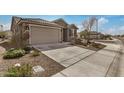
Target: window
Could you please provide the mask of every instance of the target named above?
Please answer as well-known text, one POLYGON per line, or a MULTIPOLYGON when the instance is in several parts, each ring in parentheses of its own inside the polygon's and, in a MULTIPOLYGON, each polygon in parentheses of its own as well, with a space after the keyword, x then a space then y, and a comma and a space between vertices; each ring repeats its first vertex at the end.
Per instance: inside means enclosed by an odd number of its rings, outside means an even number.
POLYGON ((29 26, 25 26, 25 30, 29 30, 29 26))

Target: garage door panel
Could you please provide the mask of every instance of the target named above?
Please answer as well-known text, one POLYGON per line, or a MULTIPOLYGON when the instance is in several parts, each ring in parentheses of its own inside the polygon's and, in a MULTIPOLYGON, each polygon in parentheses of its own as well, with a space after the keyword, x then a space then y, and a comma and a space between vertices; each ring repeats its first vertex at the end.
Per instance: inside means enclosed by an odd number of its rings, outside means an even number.
POLYGON ((61 33, 60 29, 51 28, 36 26, 31 26, 31 43, 34 44, 42 44, 53 43, 57 43, 61 41, 61 33))

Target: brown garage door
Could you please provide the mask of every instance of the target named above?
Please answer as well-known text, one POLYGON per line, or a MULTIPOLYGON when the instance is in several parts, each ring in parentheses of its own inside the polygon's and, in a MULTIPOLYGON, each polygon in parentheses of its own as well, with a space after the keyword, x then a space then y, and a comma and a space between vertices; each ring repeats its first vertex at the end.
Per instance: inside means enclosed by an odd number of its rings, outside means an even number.
POLYGON ((53 43, 57 43, 61 41, 61 29, 55 28, 44 27, 38 26, 31 26, 30 42, 32 44, 44 44, 53 43))

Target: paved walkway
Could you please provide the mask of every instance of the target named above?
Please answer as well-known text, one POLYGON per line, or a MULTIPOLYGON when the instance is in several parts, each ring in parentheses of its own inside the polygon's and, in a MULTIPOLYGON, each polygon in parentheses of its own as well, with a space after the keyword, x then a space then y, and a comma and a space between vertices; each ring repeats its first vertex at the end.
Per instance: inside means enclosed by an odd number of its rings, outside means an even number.
MULTIPOLYGON (((113 68, 113 62, 115 61, 116 57, 118 54, 118 52, 120 48, 120 44, 117 44, 118 40, 116 40, 115 44, 106 43, 107 47, 106 47, 103 49, 97 52, 92 51, 88 50, 88 51, 80 55, 80 57, 78 56, 72 58, 72 59, 68 60, 69 62, 66 61, 66 60, 61 63, 62 62, 58 62, 63 65, 67 68, 60 72, 55 75, 52 76, 54 77, 58 77, 62 76, 73 77, 71 76, 76 77, 76 76, 78 77, 83 76, 87 77, 92 76, 111 76, 111 75, 113 72, 114 71, 109 68, 113 68), (77 61, 73 61, 73 59, 76 60, 77 61), (80 60, 78 59, 79 57, 80 59, 80 60), (70 64, 71 63, 73 64, 70 64)), ((57 54, 56 53, 56 58, 58 58, 57 54)), ((84 51, 83 48, 82 50, 84 51)), ((58 55, 60 55, 59 53, 58 55)), ((68 56, 67 54, 66 56, 68 56)))
POLYGON ((3 62, 3 59, 1 55, 3 55, 4 52, 5 54, 6 49, 0 46, 0 63, 3 62))
MULTIPOLYGON (((6 50, 4 50, 6 49, 0 46, 0 64, 3 62, 3 59, 1 55, 3 55, 3 52, 4 54, 6 50)), ((0 77, 3 77, 4 73, 5 72, 0 72, 0 77)), ((3 69, 3 64, 2 66, 0 65, 0 69, 3 69)))
POLYGON ((122 41, 121 45, 122 43, 121 50, 119 59, 118 70, 117 75, 116 76, 120 77, 124 77, 124 40, 122 40, 122 41))

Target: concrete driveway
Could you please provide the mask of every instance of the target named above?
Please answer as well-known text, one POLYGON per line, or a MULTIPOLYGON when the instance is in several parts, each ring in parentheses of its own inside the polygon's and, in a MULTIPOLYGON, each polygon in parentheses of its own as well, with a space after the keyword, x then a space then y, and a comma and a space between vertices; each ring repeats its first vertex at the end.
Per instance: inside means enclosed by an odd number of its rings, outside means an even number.
MULTIPOLYGON (((61 48, 49 50, 43 50, 42 53, 43 53, 49 57, 65 67, 67 68, 58 73, 52 76, 55 77, 65 76, 69 77, 76 76, 74 77, 87 76, 105 76, 110 76, 114 75, 115 71, 113 69, 117 70, 116 69, 116 66, 112 63, 118 63, 113 61, 115 60, 117 55, 120 48, 120 44, 114 43, 106 43, 107 46, 103 49, 96 52, 97 51, 94 51, 82 48, 75 46, 69 46, 61 48)), ((118 40, 117 42, 119 42, 118 40)))
POLYGON ((49 57, 62 65, 66 67, 71 66, 71 65, 76 63, 77 62, 90 55, 94 53, 95 51, 90 50, 82 48, 75 46, 68 46, 70 47, 61 48, 52 50, 42 51, 42 53, 43 53, 49 57))
MULTIPOLYGON (((114 76, 116 72, 117 68, 116 63, 118 64, 118 60, 115 60, 119 58, 115 56, 119 55, 118 54, 118 52, 120 48, 120 44, 105 44, 108 46, 103 49, 96 52, 92 52, 89 50, 82 54, 86 57, 81 56, 83 55, 80 56, 82 59, 78 61, 73 64, 69 65, 67 68, 60 72, 52 76, 55 77, 84 77, 82 76, 89 77, 95 77, 93 76, 97 77, 100 76, 98 77, 110 76, 114 76), (87 56, 85 56, 89 53, 88 52, 89 51, 90 54, 87 56)), ((75 59, 80 57, 79 56, 75 58, 75 59)), ((63 63, 62 61, 61 65, 63 63)), ((71 60, 70 63, 72 62, 71 60)))

